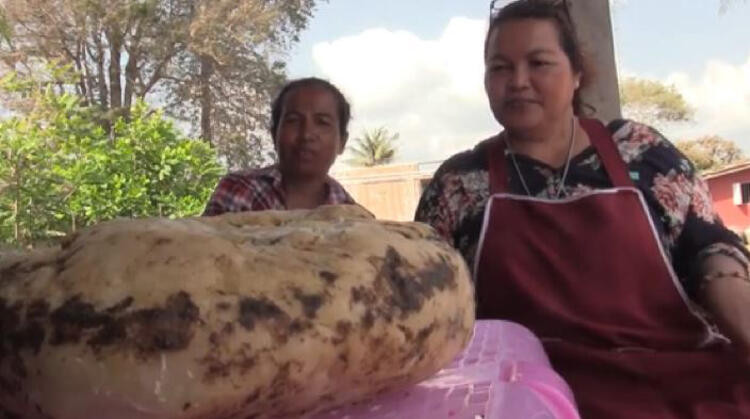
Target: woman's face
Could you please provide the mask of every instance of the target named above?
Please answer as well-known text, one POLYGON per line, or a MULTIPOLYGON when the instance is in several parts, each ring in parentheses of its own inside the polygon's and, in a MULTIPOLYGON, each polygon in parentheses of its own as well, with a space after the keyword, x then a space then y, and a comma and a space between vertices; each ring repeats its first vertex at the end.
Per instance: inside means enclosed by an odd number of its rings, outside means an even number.
POLYGON ((492 111, 497 121, 507 129, 514 130, 524 130, 533 129, 541 125, 568 119, 573 115, 572 101, 574 93, 580 83, 580 74, 575 73, 572 69, 570 61, 561 47, 557 30, 553 22, 541 19, 520 19, 505 22, 494 28, 489 36, 485 61, 485 88, 492 111))
POLYGON ((282 173, 296 177, 320 177, 325 176, 338 155, 343 151, 343 145, 344 141, 339 130, 339 120, 336 100, 333 94, 325 88, 313 85, 296 87, 285 95, 278 126, 275 136, 275 144, 282 173))

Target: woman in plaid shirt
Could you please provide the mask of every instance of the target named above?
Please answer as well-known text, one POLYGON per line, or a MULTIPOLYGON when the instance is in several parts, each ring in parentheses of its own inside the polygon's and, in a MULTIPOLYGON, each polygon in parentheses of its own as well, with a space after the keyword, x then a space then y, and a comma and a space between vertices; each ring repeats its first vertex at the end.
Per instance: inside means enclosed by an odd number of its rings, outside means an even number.
POLYGON ((219 182, 203 214, 209 216, 230 212, 297 209, 305 209, 327 204, 356 204, 340 184, 327 174, 338 155, 343 152, 348 136, 347 128, 350 118, 350 105, 338 88, 324 80, 316 78, 305 78, 292 81, 285 85, 272 104, 272 123, 271 132, 278 158, 278 163, 264 168, 225 175, 219 182))

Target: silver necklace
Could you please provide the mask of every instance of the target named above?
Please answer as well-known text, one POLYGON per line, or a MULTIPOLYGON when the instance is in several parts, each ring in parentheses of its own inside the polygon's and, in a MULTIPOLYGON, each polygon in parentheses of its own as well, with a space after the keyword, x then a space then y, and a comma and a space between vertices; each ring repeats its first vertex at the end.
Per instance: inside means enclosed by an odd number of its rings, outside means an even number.
MULTIPOLYGON (((555 199, 559 199, 563 190, 569 169, 571 159, 575 141, 576 125, 576 119, 574 116, 571 120, 571 134, 569 140, 569 147, 566 161, 561 178, 558 183, 557 187, 557 191, 555 195, 555 199)), ((507 138, 507 134, 503 135, 503 139, 509 152, 517 174, 528 197, 532 195, 521 172, 515 156, 515 152, 513 151, 507 138)))

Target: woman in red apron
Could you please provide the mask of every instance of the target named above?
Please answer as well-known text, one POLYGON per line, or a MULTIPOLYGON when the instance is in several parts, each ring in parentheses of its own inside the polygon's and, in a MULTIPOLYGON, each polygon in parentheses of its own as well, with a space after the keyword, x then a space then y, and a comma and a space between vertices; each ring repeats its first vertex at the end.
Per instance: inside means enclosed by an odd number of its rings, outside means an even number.
POLYGON ((582 114, 578 91, 586 76, 571 23, 561 2, 519 0, 493 13, 485 50, 485 85, 492 111, 506 131, 445 162, 422 196, 416 219, 430 223, 462 252, 474 271, 478 304, 477 318, 500 318, 516 321, 532 329, 543 341, 554 367, 571 384, 583 418, 750 418, 750 283, 747 279, 747 256, 738 238, 722 226, 712 209, 705 185, 695 174, 692 166, 669 142, 648 127, 631 121, 617 121, 606 127, 596 120, 577 118, 582 114))

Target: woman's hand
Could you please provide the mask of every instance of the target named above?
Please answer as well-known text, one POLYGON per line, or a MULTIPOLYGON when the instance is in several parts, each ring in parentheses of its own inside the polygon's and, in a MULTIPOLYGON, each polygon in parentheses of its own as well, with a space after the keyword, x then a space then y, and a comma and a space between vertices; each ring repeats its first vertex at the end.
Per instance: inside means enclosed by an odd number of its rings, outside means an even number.
POLYGON ((702 288, 702 298, 706 306, 714 317, 721 331, 729 337, 744 359, 750 365, 750 282, 747 271, 739 262, 725 255, 717 254, 704 259, 703 270, 705 281, 702 288))

